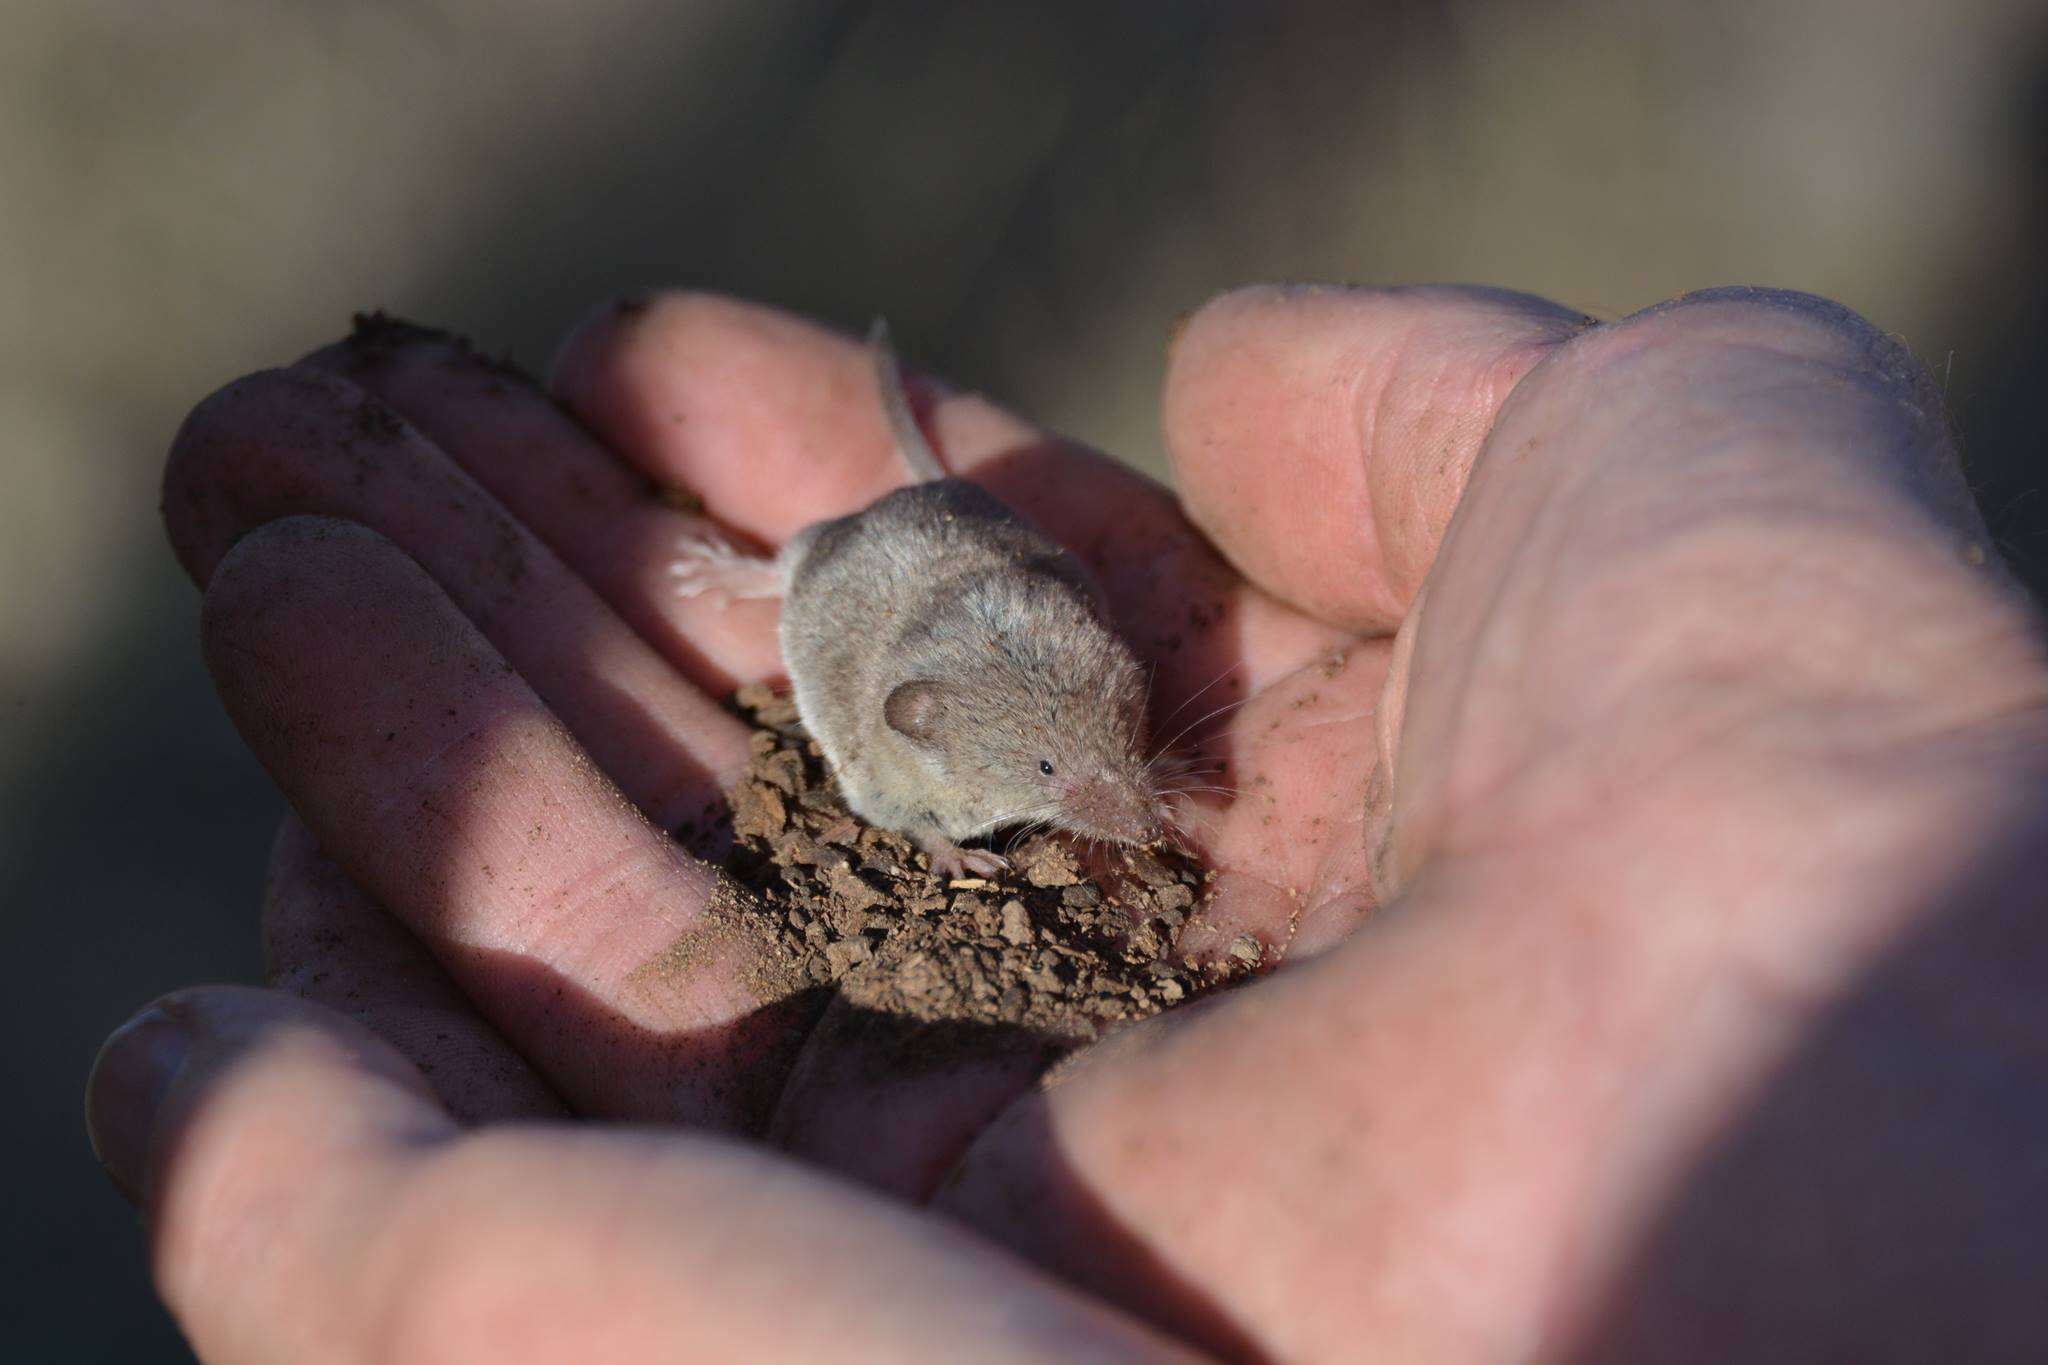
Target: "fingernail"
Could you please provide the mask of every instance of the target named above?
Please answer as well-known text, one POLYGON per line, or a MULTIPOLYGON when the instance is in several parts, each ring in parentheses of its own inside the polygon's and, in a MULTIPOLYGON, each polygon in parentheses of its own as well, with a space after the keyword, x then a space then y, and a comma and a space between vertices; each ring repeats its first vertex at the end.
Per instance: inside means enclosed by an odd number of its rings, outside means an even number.
POLYGON ((191 1034, 173 1007, 159 1000, 120 1027, 101 1048, 88 1082, 86 1113, 88 1133, 98 1159, 118 1188, 133 1202, 141 1201, 156 1113, 190 1052, 191 1034))

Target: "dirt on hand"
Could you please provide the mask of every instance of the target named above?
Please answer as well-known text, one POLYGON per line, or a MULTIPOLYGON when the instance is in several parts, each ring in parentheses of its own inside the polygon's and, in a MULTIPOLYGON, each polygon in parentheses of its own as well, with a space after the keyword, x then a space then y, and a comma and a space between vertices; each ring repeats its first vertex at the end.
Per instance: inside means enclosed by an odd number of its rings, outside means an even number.
POLYGON ((862 1010, 913 1024, 990 1024, 1026 1031, 1058 1046, 1085 1044, 1115 1026, 1150 1016, 1247 975, 1261 964, 1257 943, 1247 938, 1216 964, 1196 964, 1173 951, 1181 929, 1203 904, 1211 875, 1178 849, 1164 846, 1084 851, 1058 834, 1032 834, 1009 850, 1010 870, 995 877, 940 879, 906 837, 867 826, 848 813, 816 747, 802 732, 793 703, 764 686, 741 688, 735 702, 756 727, 748 773, 729 791, 734 841, 725 869, 740 894, 724 900, 718 913, 746 918, 748 935, 766 944, 771 994, 823 989, 862 1010))

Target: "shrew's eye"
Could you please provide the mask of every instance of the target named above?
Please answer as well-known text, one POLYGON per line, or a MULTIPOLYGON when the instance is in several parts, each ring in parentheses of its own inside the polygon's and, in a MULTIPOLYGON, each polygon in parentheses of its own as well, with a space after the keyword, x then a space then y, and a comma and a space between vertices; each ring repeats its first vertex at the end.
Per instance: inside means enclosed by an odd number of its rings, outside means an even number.
POLYGON ((1045 759, 1041 759, 1039 766, 1039 770, 1043 775, 1050 776, 1054 773, 1054 767, 1050 760, 1045 759))

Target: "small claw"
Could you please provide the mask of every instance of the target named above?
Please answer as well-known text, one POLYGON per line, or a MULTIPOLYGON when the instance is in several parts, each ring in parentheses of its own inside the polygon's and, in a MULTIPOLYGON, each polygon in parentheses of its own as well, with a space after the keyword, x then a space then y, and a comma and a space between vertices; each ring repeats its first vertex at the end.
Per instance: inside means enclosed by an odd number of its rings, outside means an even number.
POLYGON ((1009 859, 995 853, 983 850, 961 850, 959 856, 961 861, 968 869, 981 876, 991 876, 1010 869, 1009 859))

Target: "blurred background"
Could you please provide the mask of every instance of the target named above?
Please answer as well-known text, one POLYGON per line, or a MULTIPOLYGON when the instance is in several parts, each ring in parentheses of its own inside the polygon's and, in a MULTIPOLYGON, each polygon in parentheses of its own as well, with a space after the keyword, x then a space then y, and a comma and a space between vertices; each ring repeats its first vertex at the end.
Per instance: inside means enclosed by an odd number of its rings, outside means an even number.
POLYGON ((197 979, 254 978, 260 868, 280 804, 213 702, 195 644, 196 597, 163 545, 155 517, 159 460, 188 406, 238 373, 286 361, 345 332, 351 311, 378 307, 459 330, 538 369, 565 328, 608 295, 679 283, 749 294, 855 326, 885 310, 911 356, 1158 472, 1155 400, 1171 321, 1215 291, 1249 280, 1476 281, 1523 287, 1611 316, 1691 288, 1733 282, 1794 286, 1838 297, 1907 339, 1947 387, 1975 485, 2003 548, 2039 591, 2048 572, 2047 426, 2035 390, 2048 376, 2048 11, 2029 0, 1744 0, 1646 5, 1639 0, 1180 0, 874 0, 306 0, 284 3, 5 0, 0 88, 0 929, 16 981, 0 1002, 18 1111, 1 1284, 16 1359, 141 1362, 190 1359, 150 1294, 132 1216, 101 1179, 82 1134, 81 1085, 101 1037, 150 995, 197 979))

